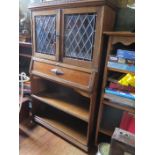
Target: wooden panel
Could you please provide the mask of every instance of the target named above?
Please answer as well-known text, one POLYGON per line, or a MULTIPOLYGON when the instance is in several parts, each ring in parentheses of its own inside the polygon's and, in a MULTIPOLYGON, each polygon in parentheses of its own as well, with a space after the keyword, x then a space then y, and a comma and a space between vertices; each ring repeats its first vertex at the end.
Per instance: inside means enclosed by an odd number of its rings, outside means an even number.
POLYGON ((112 36, 112 44, 121 43, 125 45, 129 45, 135 42, 135 37, 131 37, 121 36, 112 36))
POLYGON ((49 2, 43 3, 38 3, 30 4, 32 5, 28 8, 33 10, 37 9, 48 8, 53 8, 60 7, 58 8, 68 7, 66 8, 74 7, 78 7, 83 6, 81 7, 90 6, 98 6, 105 5, 105 4, 115 9, 116 9, 115 5, 109 1, 105 0, 54 0, 49 2))
POLYGON ((115 103, 104 100, 103 103, 104 104, 112 107, 117 109, 122 110, 129 112, 133 114, 135 113, 135 109, 133 108, 131 108, 124 106, 116 104, 115 103))
POLYGON ((103 109, 104 111, 102 113, 100 124, 100 129, 110 130, 111 131, 115 131, 113 130, 117 127, 119 127, 121 120, 123 112, 122 110, 114 108, 115 107, 109 107, 111 106, 104 105, 103 109))
POLYGON ((107 31, 103 33, 110 36, 123 36, 128 37, 126 36, 131 37, 135 37, 135 33, 130 32, 126 31, 110 32, 107 31))
POLYGON ((65 14, 73 14, 82 13, 80 14, 87 13, 93 13, 97 12, 97 8, 93 7, 88 7, 90 8, 76 8, 68 9, 64 9, 63 12, 65 14))
POLYGON ((103 129, 99 129, 99 132, 106 135, 111 137, 113 133, 114 132, 109 130, 103 129))
POLYGON ((80 100, 76 101, 75 101, 71 98, 70 98, 64 94, 61 94, 56 92, 54 95, 54 93, 50 93, 45 92, 37 94, 35 95, 33 95, 31 96, 37 99, 54 107, 60 110, 72 115, 85 121, 88 122, 89 114, 89 105, 86 103, 82 103, 85 101, 81 100, 81 104, 80 102, 79 104, 80 100))
POLYGON ((47 63, 49 64, 58 66, 70 69, 80 71, 89 73, 96 72, 98 71, 94 69, 89 69, 81 67, 71 65, 60 62, 50 61, 51 60, 42 59, 34 57, 33 58, 34 62, 35 61, 47 63))
POLYGON ((90 86, 92 75, 88 73, 79 71, 77 71, 65 68, 59 66, 51 65, 44 63, 38 62, 34 62, 33 67, 32 74, 37 74, 38 72, 38 75, 47 77, 48 78, 55 81, 60 82, 71 85, 72 86, 71 84, 73 84, 73 86, 75 86, 88 90, 93 86, 90 86), (54 73, 51 70, 53 69, 58 69, 62 71, 63 73, 63 75, 58 75, 54 73))
POLYGON ((105 31, 109 31, 113 30, 113 29, 115 22, 116 12, 111 8, 107 6, 104 6, 104 16, 103 29, 103 33, 105 31))
POLYGON ((131 73, 129 74, 134 74, 136 73, 126 70, 118 69, 110 67, 108 67, 106 68, 110 71, 118 72, 126 74, 131 73))

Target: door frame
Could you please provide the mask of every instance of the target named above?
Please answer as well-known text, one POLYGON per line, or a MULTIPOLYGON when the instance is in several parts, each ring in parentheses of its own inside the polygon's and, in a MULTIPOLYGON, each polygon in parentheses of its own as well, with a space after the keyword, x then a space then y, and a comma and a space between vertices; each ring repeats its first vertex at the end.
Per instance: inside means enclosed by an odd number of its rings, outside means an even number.
POLYGON ((100 52, 98 49, 99 45, 100 46, 98 41, 99 39, 97 38, 102 37, 98 34, 100 34, 100 30, 97 28, 100 27, 100 23, 101 19, 100 20, 101 15, 100 17, 101 11, 101 7, 79 7, 81 8, 62 9, 62 23, 61 40, 61 54, 62 62, 68 64, 74 65, 86 68, 93 68, 94 64, 95 65, 97 58, 97 57, 100 52), (67 14, 78 14, 82 13, 80 14, 85 13, 96 13, 96 30, 95 34, 94 43, 93 56, 92 61, 88 61, 80 60, 72 58, 67 58, 62 56, 64 56, 64 16, 67 14))
POLYGON ((59 59, 60 39, 60 23, 59 25, 60 21, 60 10, 58 9, 56 10, 44 10, 36 11, 32 12, 32 42, 33 42, 32 46, 33 46, 32 48, 33 56, 40 58, 42 58, 58 61, 59 59), (35 17, 38 16, 45 16, 47 15, 56 15, 56 36, 57 34, 56 39, 56 51, 55 55, 51 55, 39 53, 37 53, 36 48, 36 39, 35 41, 36 36, 35 25, 36 27, 35 22, 35 17))

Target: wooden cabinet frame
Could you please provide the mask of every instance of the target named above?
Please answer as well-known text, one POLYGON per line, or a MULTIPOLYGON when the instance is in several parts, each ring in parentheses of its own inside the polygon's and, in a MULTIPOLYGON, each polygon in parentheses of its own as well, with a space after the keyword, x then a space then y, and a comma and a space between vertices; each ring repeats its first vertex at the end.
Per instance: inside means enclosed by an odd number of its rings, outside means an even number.
POLYGON ((32 36, 33 40, 33 54, 35 57, 48 59, 53 60, 57 60, 58 62, 59 58, 59 54, 60 42, 60 23, 59 25, 60 21, 60 10, 58 9, 54 10, 50 10, 36 11, 32 13, 32 18, 33 34, 32 36), (43 16, 45 15, 56 15, 56 35, 59 35, 56 38, 56 51, 55 55, 50 55, 39 53, 37 53, 36 48, 36 38, 35 40, 36 36, 35 27, 36 27, 35 22, 35 17, 38 16, 43 16))
MULTIPOLYGON (((99 96, 98 92, 100 83, 100 79, 101 75, 100 71, 103 66, 101 63, 103 54, 103 31, 108 30, 112 30, 114 24, 115 14, 115 10, 110 4, 103 0, 55 0, 50 2, 34 4, 30 7, 32 14, 32 20, 33 54, 32 61, 30 69, 32 82, 32 97, 36 96, 37 100, 33 99, 32 103, 33 115, 34 121, 40 124, 51 131, 59 135, 68 141, 86 151, 89 151, 90 147, 94 142, 94 135, 97 113, 98 104, 97 96, 99 96), (39 97, 38 92, 44 91, 44 87, 46 90, 46 81, 48 86, 52 85, 52 89, 50 87, 49 91, 50 91, 56 87, 62 87, 70 89, 67 95, 69 100, 72 96, 73 92, 79 95, 80 103, 84 97, 89 105, 88 110, 88 114, 87 119, 83 120, 83 118, 72 109, 65 110, 66 115, 73 114, 69 117, 73 117, 75 120, 75 113, 77 119, 86 124, 86 133, 82 134, 78 137, 75 131, 80 132, 79 128, 74 129, 70 132, 66 131, 66 127, 61 127, 53 122, 47 123, 42 117, 38 118, 37 111, 41 110, 43 105, 45 105, 47 100, 46 101, 40 96, 42 100, 41 102, 38 101, 39 97), (73 55, 79 59, 64 57, 65 53, 64 45, 65 29, 65 25, 64 21, 65 19, 65 15, 84 14, 92 14, 96 13, 92 17, 88 18, 93 20, 93 25, 90 20, 86 22, 92 24, 90 28, 94 28, 95 27, 95 35, 93 35, 94 39, 93 43, 88 44, 88 47, 92 47, 93 45, 93 50, 89 51, 86 45, 86 52, 91 52, 92 55, 87 55, 77 56, 77 54, 73 55), (57 34, 56 51, 56 56, 49 56, 42 54, 38 54, 35 47, 35 16, 40 15, 50 15, 55 13, 56 17, 56 30, 57 34), (57 72, 50 72, 53 66, 57 69, 61 70, 63 74, 61 75, 57 75, 57 72), (79 137, 83 137, 85 141, 79 141, 79 137), (83 84, 82 82, 83 78, 88 84, 83 84), (85 78, 85 74, 89 74, 89 78, 85 78), (36 63, 41 67, 35 68, 36 63), (69 78, 65 77, 65 72, 69 78), (73 74, 78 76, 73 76, 73 74), (96 20, 94 23, 94 19, 96 20)), ((51 109, 54 104, 60 111, 68 108, 62 109, 62 105, 58 102, 53 103, 52 96, 50 96, 49 98, 51 105, 51 109)), ((75 50, 76 53, 81 52, 80 50, 87 42, 83 40, 83 45, 81 45, 77 51, 75 50)), ((70 103, 63 103, 65 105, 73 104, 75 107, 74 100, 70 103)), ((87 31, 88 34, 94 33, 94 30, 89 30, 91 31, 87 31)), ((86 31, 86 25, 81 33, 81 34, 86 31)), ((43 93, 46 97, 48 90, 43 93)), ((58 92, 58 98, 62 96, 58 92)), ((68 123, 68 130, 70 125, 72 125, 68 123)), ((88 35, 85 40, 89 39, 88 35)), ((80 26, 82 20, 80 18, 80 26)), ((46 114, 46 110, 42 113, 46 114)), ((60 119, 57 123, 61 123, 60 119)), ((56 117, 54 114, 51 116, 56 117)), ((77 43, 80 44, 80 41, 77 43)), ((75 108, 75 110, 79 107, 75 108)))
POLYGON ((85 7, 81 8, 63 9, 47 10, 41 11, 43 10, 33 12, 32 14, 33 36, 32 34, 33 40, 33 52, 35 57, 48 59, 57 61, 61 61, 64 63, 73 65, 86 68, 93 68, 94 65, 97 66, 97 59, 100 52, 99 49, 101 43, 100 42, 102 36, 100 28, 99 28, 102 23, 102 21, 104 14, 103 15, 102 12, 102 7, 90 7, 88 8, 85 7), (96 21, 98 21, 95 26, 96 28, 95 36, 94 41, 93 57, 92 61, 89 61, 79 60, 71 58, 67 58, 63 57, 64 53, 64 16, 67 14, 80 14, 87 13, 96 13, 96 21), (36 48, 36 43, 35 36, 36 38, 35 29, 35 16, 41 16, 43 15, 56 15, 56 35, 57 33, 56 42, 56 51, 55 56, 45 54, 37 53, 36 48), (102 16, 100 15, 102 14, 102 16), (61 25, 61 29, 60 27, 61 25))

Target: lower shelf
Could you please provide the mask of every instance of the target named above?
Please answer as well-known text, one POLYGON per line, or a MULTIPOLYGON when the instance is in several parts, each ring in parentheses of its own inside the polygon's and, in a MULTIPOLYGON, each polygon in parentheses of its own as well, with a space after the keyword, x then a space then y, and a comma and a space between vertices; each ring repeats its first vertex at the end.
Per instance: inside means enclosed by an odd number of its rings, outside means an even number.
POLYGON ((82 149, 86 151, 88 151, 87 140, 87 123, 86 123, 82 121, 72 117, 60 111, 55 110, 57 109, 50 110, 46 109, 46 114, 40 113, 34 115, 34 120, 41 125, 53 132, 57 134, 63 138, 77 146, 82 149))
POLYGON ((128 107, 117 104, 109 101, 103 100, 103 104, 108 105, 106 106, 110 106, 117 109, 129 112, 133 114, 135 113, 135 109, 133 108, 128 107))
POLYGON ((113 133, 113 131, 104 129, 99 129, 99 132, 106 135, 111 137, 113 133))
POLYGON ((101 116, 100 126, 99 127, 100 133, 102 133, 106 135, 111 136, 113 131, 115 130, 115 128, 120 126, 121 118, 122 120, 123 111, 119 109, 112 107, 108 105, 104 105, 103 108, 103 112, 101 116))

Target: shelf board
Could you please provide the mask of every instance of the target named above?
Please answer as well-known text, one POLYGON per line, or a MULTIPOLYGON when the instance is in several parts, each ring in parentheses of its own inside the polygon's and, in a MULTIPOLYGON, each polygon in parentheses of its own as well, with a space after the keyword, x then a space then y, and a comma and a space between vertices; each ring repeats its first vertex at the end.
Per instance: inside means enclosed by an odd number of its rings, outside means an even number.
POLYGON ((120 31, 116 32, 118 31, 114 32, 110 32, 106 31, 107 32, 103 32, 103 34, 113 36, 123 36, 134 37, 135 35, 135 33, 127 31, 120 31))
POLYGON ((67 96, 64 95, 66 94, 56 93, 51 93, 43 92, 41 93, 40 93, 36 95, 32 94, 34 95, 31 96, 38 100, 48 104, 49 105, 62 111, 78 118, 86 122, 88 122, 89 118, 89 108, 85 102, 84 104, 81 100, 81 103, 76 103, 78 102, 71 99, 68 99, 67 101, 67 96))
POLYGON ((101 95, 103 96, 102 97, 107 100, 111 102, 122 106, 126 106, 134 109, 135 107, 135 101, 134 100, 119 96, 111 94, 105 93, 101 95))
POLYGON ((107 68, 109 71, 113 71, 122 73, 127 74, 127 73, 134 74, 136 73, 134 72, 130 72, 132 71, 118 69, 110 67, 108 67, 107 68))
POLYGON ((58 134, 64 138, 69 140, 75 143, 76 142, 77 144, 77 141, 83 144, 83 145, 87 145, 87 139, 86 135, 83 131, 79 129, 79 128, 78 126, 75 130, 72 126, 66 125, 67 124, 63 123, 63 119, 62 121, 55 120, 57 119, 53 119, 49 118, 51 119, 45 117, 35 116, 34 119, 35 121, 49 129, 54 132, 58 134))
POLYGON ((30 58, 31 60, 31 55, 27 54, 20 53, 19 56, 21 56, 26 58, 30 58))
POLYGON ((117 109, 126 111, 130 113, 135 114, 135 110, 136 109, 125 106, 119 105, 119 104, 108 101, 103 98, 102 103, 106 105, 110 106, 114 108, 118 108, 117 109))
POLYGON ((30 42, 19 42, 19 45, 23 47, 27 47, 31 48, 32 47, 32 43, 30 42))
POLYGON ((106 135, 111 136, 113 135, 113 131, 105 129, 101 129, 100 127, 99 132, 106 135))

